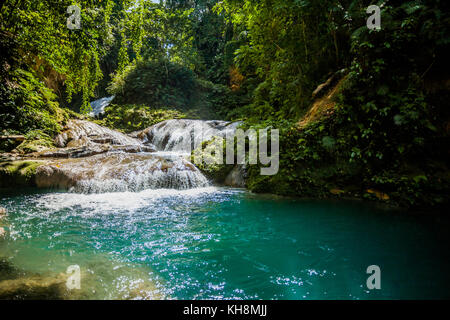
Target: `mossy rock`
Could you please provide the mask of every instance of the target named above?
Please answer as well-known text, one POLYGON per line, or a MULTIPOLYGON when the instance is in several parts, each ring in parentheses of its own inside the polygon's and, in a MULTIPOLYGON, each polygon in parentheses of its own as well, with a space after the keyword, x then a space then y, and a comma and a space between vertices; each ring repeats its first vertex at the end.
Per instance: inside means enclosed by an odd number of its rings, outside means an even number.
POLYGON ((18 186, 31 187, 35 186, 35 177, 37 168, 45 162, 41 161, 35 161, 27 160, 25 161, 16 161, 4 162, 0 163, 0 187, 4 188, 14 186, 18 186))
POLYGON ((31 153, 38 152, 55 147, 53 140, 49 135, 45 133, 40 130, 34 130, 29 132, 26 136, 26 140, 21 143, 15 150, 20 153, 25 154, 31 153))
POLYGON ((95 120, 94 122, 103 126, 126 133, 130 133, 136 131, 143 130, 151 126, 166 120, 186 118, 186 114, 180 111, 167 108, 154 108, 144 105, 117 105, 113 104, 105 107, 105 115, 102 120, 95 120))
MULTIPOLYGON (((229 174, 233 169, 234 165, 218 164, 215 160, 215 154, 214 149, 218 147, 215 144, 215 137, 212 140, 204 142, 196 149, 192 153, 190 161, 195 164, 200 171, 211 180, 219 184, 223 184, 225 180, 229 174)), ((225 156, 225 147, 224 145, 223 154, 225 156)))

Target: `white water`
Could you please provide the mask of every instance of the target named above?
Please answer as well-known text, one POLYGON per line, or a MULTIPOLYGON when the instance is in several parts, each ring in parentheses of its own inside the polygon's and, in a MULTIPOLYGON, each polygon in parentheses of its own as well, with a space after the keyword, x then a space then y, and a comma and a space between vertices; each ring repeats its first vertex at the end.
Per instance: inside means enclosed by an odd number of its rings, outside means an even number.
POLYGON ((142 139, 144 143, 151 143, 156 146, 158 150, 176 152, 189 154, 203 142, 210 140, 215 136, 224 137, 229 133, 234 134, 240 123, 238 122, 233 123, 222 121, 182 120, 170 120, 162 122, 141 132, 138 136, 142 139))
POLYGON ((90 116, 95 117, 96 117, 104 113, 104 109, 110 104, 115 97, 114 94, 113 96, 107 97, 102 98, 94 101, 90 103, 93 110, 90 114, 90 116))
MULTIPOLYGON (((218 192, 218 189, 214 187, 205 187, 186 190, 164 189, 149 189, 138 192, 112 192, 100 194, 59 193, 54 193, 46 194, 40 197, 35 201, 34 206, 47 209, 47 212, 59 211, 65 209, 69 209, 74 212, 84 215, 107 214, 117 214, 117 212, 127 212, 132 213, 140 209, 148 207, 151 204, 156 204, 160 201, 166 198, 181 197, 184 199, 194 200, 205 195, 212 195, 218 192)), ((39 215, 44 214, 40 211, 39 215)), ((31 214, 31 217, 35 216, 31 214)))
POLYGON ((190 155, 192 149, 215 136, 225 137, 229 133, 234 133, 239 123, 232 123, 221 121, 180 120, 169 120, 156 125, 136 134, 136 139, 87 121, 72 121, 68 130, 61 134, 57 139, 59 145, 66 147, 83 146, 87 140, 89 146, 101 145, 106 140, 115 145, 124 146, 136 145, 143 146, 150 144, 154 144, 158 151, 150 153, 109 152, 84 158, 55 160, 51 164, 40 167, 37 176, 38 186, 48 188, 64 188, 76 193, 93 194, 112 192, 137 192, 149 189, 169 189, 184 190, 208 187, 210 184, 207 178, 191 163, 187 159, 186 155, 190 155))

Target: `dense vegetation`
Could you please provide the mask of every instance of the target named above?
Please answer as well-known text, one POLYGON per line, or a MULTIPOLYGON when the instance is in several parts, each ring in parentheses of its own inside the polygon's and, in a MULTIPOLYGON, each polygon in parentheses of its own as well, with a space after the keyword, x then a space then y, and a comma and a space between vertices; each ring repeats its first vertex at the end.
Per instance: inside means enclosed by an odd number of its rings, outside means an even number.
POLYGON ((1 134, 25 134, 32 139, 49 140, 75 112, 88 113, 90 100, 110 94, 117 95, 101 123, 128 132, 136 130, 169 118, 189 118, 245 120, 245 127, 272 127, 281 129, 280 173, 272 177, 259 176, 259 166, 250 166, 248 185, 252 191, 307 196, 356 196, 389 200, 409 206, 446 205, 450 191, 449 158, 449 113, 446 103, 449 99, 449 82, 446 64, 450 42, 449 28, 450 22, 448 1, 434 0, 383 1, 349 0, 175 0, 158 3, 146 0, 76 1, 82 9, 82 29, 73 31, 66 27, 67 8, 73 1, 1 0, 0 108, 1 134), (381 6, 382 30, 368 30, 366 8, 372 4, 381 6), (333 75, 334 79, 329 88, 313 95, 314 90, 333 75))

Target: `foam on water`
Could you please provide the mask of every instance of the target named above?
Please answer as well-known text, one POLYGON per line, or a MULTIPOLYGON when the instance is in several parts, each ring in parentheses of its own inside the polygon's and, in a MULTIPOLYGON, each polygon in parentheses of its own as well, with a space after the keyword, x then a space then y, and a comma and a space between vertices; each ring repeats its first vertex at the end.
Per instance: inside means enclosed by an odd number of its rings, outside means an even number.
MULTIPOLYGON (((167 189, 148 189, 138 192, 117 192, 85 194, 77 193, 52 193, 43 195, 32 201, 36 207, 44 208, 50 210, 46 212, 59 211, 65 209, 71 209, 73 213, 87 214, 91 215, 96 214, 116 214, 119 212, 133 212, 137 210, 159 202, 165 199, 177 197, 181 200, 185 201, 191 199, 191 200, 218 192, 218 189, 214 187, 205 187, 185 190, 167 189)), ((43 212, 30 212, 30 214, 36 214, 41 215, 43 212)))

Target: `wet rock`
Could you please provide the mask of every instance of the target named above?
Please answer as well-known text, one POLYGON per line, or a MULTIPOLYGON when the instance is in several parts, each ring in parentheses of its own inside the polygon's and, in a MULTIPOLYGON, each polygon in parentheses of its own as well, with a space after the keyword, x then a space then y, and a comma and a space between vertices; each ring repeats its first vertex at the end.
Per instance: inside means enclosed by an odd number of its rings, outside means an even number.
POLYGON ((60 148, 50 149, 32 154, 37 158, 79 158, 88 157, 114 151, 131 153, 148 152, 155 152, 156 148, 152 145, 147 145, 136 139, 118 132, 98 125, 89 121, 77 120, 73 120, 68 123, 66 130, 55 138, 55 144, 60 148))
POLYGON ((60 148, 69 147, 78 147, 87 145, 91 143, 100 143, 102 144, 106 142, 115 145, 141 145, 140 141, 121 133, 85 120, 70 120, 66 126, 66 130, 60 134, 55 139, 55 145, 60 148))
MULTIPOLYGON (((208 180, 193 164, 188 161, 192 148, 216 137, 225 137, 229 134, 234 134, 239 124, 221 121, 181 120, 168 120, 129 136, 84 120, 70 120, 62 133, 56 137, 55 143, 59 148, 49 149, 32 154, 34 161, 26 160, 30 164, 12 163, 0 164, 0 186, 35 186, 43 188, 56 188, 86 193, 99 192, 130 191, 164 188, 185 189, 209 186, 208 180)), ((223 183, 233 166, 222 166, 208 171, 214 173, 212 178, 223 183)), ((242 181, 237 181, 237 172, 230 179, 231 184, 242 185, 242 181)))
POLYGON ((107 153, 80 159, 63 159, 53 161, 38 168, 36 174, 36 183, 38 187, 63 189, 85 193, 119 192, 128 191, 139 191, 147 189, 155 189, 166 188, 182 190, 199 187, 204 187, 208 185, 208 181, 194 165, 175 155, 162 155, 146 153, 131 154, 127 153, 107 153))
POLYGON ((110 152, 123 152, 128 153, 151 152, 155 152, 156 150, 150 146, 140 145, 129 145, 125 146, 115 145, 105 145, 107 144, 99 145, 91 144, 86 146, 71 148, 65 148, 48 150, 40 153, 36 155, 37 157, 48 158, 79 158, 88 157, 105 153, 110 152))
POLYGON ((246 186, 246 176, 247 174, 245 166, 241 165, 236 165, 231 171, 226 178, 224 184, 227 186, 238 188, 245 188, 246 186))
POLYGON ((37 167, 48 162, 40 160, 32 160, 27 160, 9 161, 0 163, 0 187, 7 188, 16 186, 25 187, 31 187, 35 186, 35 176, 37 167))

